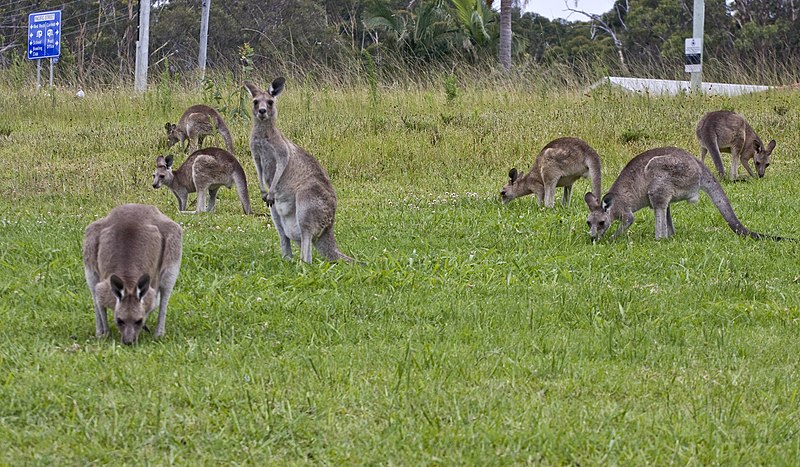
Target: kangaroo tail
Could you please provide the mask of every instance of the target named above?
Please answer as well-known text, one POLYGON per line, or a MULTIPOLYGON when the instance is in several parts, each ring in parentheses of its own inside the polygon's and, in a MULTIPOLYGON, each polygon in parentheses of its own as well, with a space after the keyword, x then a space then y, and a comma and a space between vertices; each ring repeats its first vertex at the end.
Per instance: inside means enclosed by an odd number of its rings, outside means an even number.
POLYGON ((708 143, 707 149, 713 162, 715 167, 720 175, 720 179, 725 179, 725 171, 719 146, 716 138, 712 138, 708 143))
POLYGON ((243 208, 244 213, 248 215, 251 214, 251 209, 249 195, 245 173, 240 165, 234 168, 233 178, 237 193, 243 208))
POLYGON ((222 118, 218 113, 213 116, 214 122, 218 132, 221 136, 225 142, 228 152, 234 155, 234 150, 232 138, 229 130, 227 126, 222 119, 222 118))
POLYGON ((736 215, 722 187, 709 170, 701 163, 700 188, 707 193, 718 210, 729 226, 736 234, 753 238, 759 240, 785 240, 788 238, 763 234, 751 231, 742 224, 736 215))
POLYGON ((328 226, 314 242, 314 246, 330 261, 334 261, 343 260, 349 262, 355 262, 355 259, 346 255, 339 250, 333 232, 333 225, 328 226))
POLYGON ((590 177, 592 186, 592 191, 595 196, 600 199, 602 193, 601 172, 601 166, 600 159, 599 155, 595 152, 591 157, 587 157, 586 163, 589 170, 590 177))

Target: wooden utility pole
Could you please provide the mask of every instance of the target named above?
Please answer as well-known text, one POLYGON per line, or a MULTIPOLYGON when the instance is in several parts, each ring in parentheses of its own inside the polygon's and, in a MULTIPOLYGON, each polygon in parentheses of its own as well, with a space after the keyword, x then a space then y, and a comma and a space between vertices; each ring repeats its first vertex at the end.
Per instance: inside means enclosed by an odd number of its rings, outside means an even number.
POLYGON ((138 92, 144 92, 147 88, 147 76, 149 49, 150 0, 140 0, 139 9, 139 37, 136 46, 135 77, 134 89, 138 92))
POLYGON ((203 0, 202 5, 202 9, 200 35, 198 65, 201 80, 203 79, 205 74, 207 52, 208 30, 211 0, 203 0))
MULTIPOLYGON (((694 0, 693 23, 693 38, 697 39, 697 38, 701 39, 700 44, 700 68, 702 68, 702 47, 704 35, 704 0, 694 0)), ((694 93, 699 92, 702 84, 702 71, 691 72, 690 90, 694 93)))

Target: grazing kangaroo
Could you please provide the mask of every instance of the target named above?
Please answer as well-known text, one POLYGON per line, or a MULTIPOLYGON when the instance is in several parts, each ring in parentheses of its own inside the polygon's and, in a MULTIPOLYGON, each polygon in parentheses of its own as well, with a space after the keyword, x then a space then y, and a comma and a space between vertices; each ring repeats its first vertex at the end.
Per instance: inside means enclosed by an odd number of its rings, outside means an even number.
POLYGON ((246 178, 243 169, 235 157, 227 151, 217 148, 206 148, 193 152, 181 166, 173 172, 173 155, 156 157, 156 170, 154 174, 153 187, 157 189, 164 185, 170 187, 177 199, 180 212, 186 210, 188 194, 197 192, 197 212, 215 211, 217 192, 222 185, 228 188, 235 186, 245 214, 250 214, 251 210, 246 178), (206 207, 206 196, 208 192, 208 204, 206 207))
POLYGON ((209 106, 200 104, 189 107, 182 115, 176 125, 168 122, 165 125, 168 141, 168 148, 180 141, 183 151, 200 149, 205 137, 213 135, 216 129, 223 139, 229 153, 234 154, 233 142, 228 128, 218 111, 209 106))
POLYGON ((771 154, 776 145, 775 140, 770 141, 766 147, 757 134, 742 116, 730 111, 713 111, 704 115, 698 123, 696 130, 696 135, 701 147, 701 160, 705 160, 706 153, 709 153, 715 165, 721 179, 725 178, 724 168, 721 157, 720 151, 730 152, 732 156, 731 161, 730 180, 736 180, 738 176, 738 165, 740 161, 750 176, 755 176, 748 162, 752 158, 759 178, 763 178, 766 169, 770 164, 771 154))
POLYGON ((283 258, 290 260, 292 256, 291 240, 300 243, 301 259, 309 264, 312 259, 312 243, 330 262, 341 259, 349 261, 353 259, 339 251, 333 232, 337 199, 328 175, 316 159, 283 135, 276 126, 277 114, 276 98, 284 90, 285 78, 279 77, 272 82, 268 90, 264 91, 249 81, 243 82, 253 98, 252 116, 253 125, 250 137, 250 147, 259 181, 262 198, 270 208, 271 216, 279 236, 283 258))
POLYGON ((593 193, 600 197, 601 189, 601 165, 599 156, 595 150, 581 139, 567 137, 554 140, 547 144, 537 156, 529 173, 520 176, 516 168, 512 168, 509 173, 509 182, 502 188, 501 197, 504 204, 516 198, 530 194, 534 194, 539 202, 550 208, 554 207, 555 201, 555 192, 557 187, 564 187, 562 204, 569 205, 572 187, 575 181, 582 177, 591 179, 593 193))
POLYGON ((86 279, 93 299, 95 313, 97 337, 105 337, 110 333, 105 308, 114 309, 114 321, 120 332, 123 345, 136 342, 150 312, 158 305, 159 311, 154 337, 160 337, 164 335, 167 305, 179 272, 182 254, 182 228, 153 206, 136 204, 125 204, 115 208, 105 217, 90 224, 85 231, 83 247, 83 258, 86 279))
POLYGON ((693 203, 698 202, 698 191, 702 190, 706 192, 732 230, 739 235, 760 239, 782 240, 781 237, 770 236, 750 231, 738 219, 720 184, 706 166, 694 156, 682 149, 671 147, 663 147, 649 150, 635 157, 627 164, 601 201, 592 193, 587 193, 584 199, 590 210, 587 222, 590 228, 590 236, 594 239, 600 239, 615 220, 619 220, 621 224, 611 238, 616 238, 625 232, 634 221, 633 213, 645 207, 653 207, 655 214, 655 233, 656 239, 666 238, 674 234, 674 230, 670 207, 671 203, 683 200, 693 203))

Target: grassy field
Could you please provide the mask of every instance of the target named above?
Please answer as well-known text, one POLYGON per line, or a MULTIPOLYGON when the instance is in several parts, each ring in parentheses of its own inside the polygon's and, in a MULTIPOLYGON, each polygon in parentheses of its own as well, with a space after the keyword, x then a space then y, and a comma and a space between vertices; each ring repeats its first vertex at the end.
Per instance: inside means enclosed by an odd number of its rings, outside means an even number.
POLYGON ((0 464, 479 464, 797 464, 800 460, 798 243, 740 239, 728 228, 705 194, 698 205, 674 205, 675 238, 655 242, 652 211, 642 210, 625 238, 590 243, 583 197, 589 181, 577 182, 570 207, 541 208, 528 196, 502 207, 498 195, 512 165, 527 171, 542 145, 559 136, 581 136, 601 153, 605 189, 630 157, 655 146, 676 145, 698 153, 693 127, 705 111, 728 108, 743 113, 764 139, 779 141, 765 179, 723 184, 742 223, 759 232, 800 238, 800 93, 777 92, 733 98, 697 97, 652 98, 599 90, 589 94, 538 89, 454 89, 351 91, 300 86, 290 81, 279 103, 280 126, 288 136, 315 155, 330 174, 339 197, 336 231, 340 249, 366 264, 356 265, 282 260, 276 234, 260 198, 248 147, 249 120, 229 118, 238 156, 247 173, 256 216, 243 216, 234 192, 222 189, 215 215, 181 215, 171 192, 150 186, 165 121, 174 121, 197 97, 162 89, 138 98, 116 91, 74 100, 67 91, 53 98, 4 89, 0 96, 0 464), (81 258, 82 233, 89 223, 125 201, 154 204, 184 227, 184 261, 169 309, 165 339, 156 342, 145 332, 135 347, 120 346, 116 329, 109 340, 98 340, 81 258))

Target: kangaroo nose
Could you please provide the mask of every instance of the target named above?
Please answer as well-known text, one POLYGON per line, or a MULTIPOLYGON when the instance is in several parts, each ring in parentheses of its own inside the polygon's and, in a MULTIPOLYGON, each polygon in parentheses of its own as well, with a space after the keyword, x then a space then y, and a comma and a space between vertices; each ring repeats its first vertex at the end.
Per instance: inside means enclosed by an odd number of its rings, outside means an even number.
POLYGON ((268 111, 264 108, 261 108, 258 110, 259 114, 263 115, 268 111))

